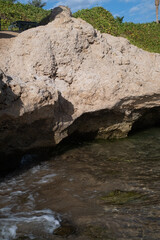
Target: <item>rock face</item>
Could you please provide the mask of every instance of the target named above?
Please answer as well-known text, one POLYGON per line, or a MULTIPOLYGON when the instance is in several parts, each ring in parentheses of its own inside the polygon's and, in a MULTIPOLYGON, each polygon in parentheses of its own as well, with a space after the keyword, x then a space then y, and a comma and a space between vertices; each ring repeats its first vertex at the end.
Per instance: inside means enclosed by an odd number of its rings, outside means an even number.
POLYGON ((55 19, 47 25, 28 30, 18 35, 12 42, 11 46, 8 51, 0 55, 0 145, 3 152, 10 151, 14 149, 19 149, 24 150, 42 146, 54 146, 66 137, 71 135, 92 133, 93 136, 106 138, 117 137, 125 137, 132 129, 147 125, 158 124, 160 119, 160 55, 144 51, 132 45, 126 39, 105 34, 101 34, 89 24, 82 20, 71 17, 70 10, 61 6, 53 10, 52 19, 55 19))

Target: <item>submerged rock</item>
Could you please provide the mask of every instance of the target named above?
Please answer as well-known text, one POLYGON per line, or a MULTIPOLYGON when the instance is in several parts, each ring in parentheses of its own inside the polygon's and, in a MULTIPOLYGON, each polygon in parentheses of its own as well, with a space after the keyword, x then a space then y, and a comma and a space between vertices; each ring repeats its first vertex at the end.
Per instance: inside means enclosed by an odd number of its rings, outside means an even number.
POLYGON ((53 233, 55 235, 63 237, 68 237, 68 236, 76 233, 76 227, 72 224, 67 221, 62 221, 61 224, 61 226, 55 229, 53 233))
POLYGON ((67 137, 88 134, 94 137, 106 138, 119 137, 125 137, 133 129, 146 125, 159 124, 160 116, 160 55, 144 51, 130 44, 129 41, 121 37, 114 37, 108 34, 102 34, 96 30, 89 24, 82 20, 71 17, 70 11, 61 6, 52 11, 52 17, 53 21, 44 26, 37 27, 23 32, 13 39, 11 46, 6 52, 0 53, 0 69, 4 72, 0 72, 0 141, 1 151, 6 152, 10 152, 16 149, 25 150, 38 147, 50 146, 54 146, 67 137))
POLYGON ((143 200, 144 195, 141 193, 134 191, 126 191, 116 190, 114 191, 113 191, 106 195, 101 197, 101 200, 104 201, 105 204, 107 204, 120 205, 125 204, 135 202, 135 201, 140 199, 142 198, 143 200))

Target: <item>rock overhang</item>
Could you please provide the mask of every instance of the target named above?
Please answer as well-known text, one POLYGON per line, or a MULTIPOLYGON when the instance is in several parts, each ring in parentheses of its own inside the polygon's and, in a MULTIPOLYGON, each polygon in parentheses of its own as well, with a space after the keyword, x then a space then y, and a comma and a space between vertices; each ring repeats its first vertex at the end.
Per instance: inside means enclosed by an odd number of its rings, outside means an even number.
POLYGON ((146 119, 148 112, 152 112, 154 116, 151 121, 156 117, 154 112, 159 112, 160 100, 160 55, 144 51, 130 44, 128 40, 120 37, 114 37, 108 34, 102 34, 96 30, 89 24, 82 20, 73 18, 67 8, 61 6, 52 12, 50 18, 51 22, 46 25, 25 31, 14 39, 10 48, 2 57, 0 54, 0 68, 3 72, 0 80, 1 88, 0 97, 3 107, 0 111, 1 120, 0 118, 1 137, 0 141, 1 149, 6 152, 10 149, 18 149, 25 150, 45 146, 54 146, 67 137, 75 133, 82 134, 86 134, 95 132, 95 135, 105 138, 116 137, 126 137, 131 130, 133 125, 138 121, 142 124, 142 119, 146 119))

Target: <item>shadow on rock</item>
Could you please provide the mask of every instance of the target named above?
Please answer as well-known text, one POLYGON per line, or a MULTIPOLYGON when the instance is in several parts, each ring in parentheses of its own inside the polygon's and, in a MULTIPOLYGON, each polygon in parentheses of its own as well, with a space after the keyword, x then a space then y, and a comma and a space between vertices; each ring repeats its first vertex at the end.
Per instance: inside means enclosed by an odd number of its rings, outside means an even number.
MULTIPOLYGON (((26 112, 23 116, 19 116, 19 111, 22 106, 22 104, 19 96, 16 96, 12 91, 6 84, 1 81, 0 110, 1 110, 0 129, 0 145, 1 149, 0 153, 1 161, 0 159, 1 168, 0 172, 3 175, 20 167, 22 159, 24 159, 24 156, 31 156, 36 155, 36 163, 39 162, 47 159, 51 151, 51 148, 55 147, 57 143, 55 140, 55 132, 57 132, 58 137, 62 139, 61 132, 67 124, 68 122, 72 121, 72 115, 74 111, 73 105, 61 96, 60 92, 57 101, 52 105, 47 105, 40 108, 37 107, 33 112, 26 112), (9 108, 12 107, 14 112, 16 112, 16 117, 7 114, 7 108, 9 108), (16 102, 17 105, 12 103, 16 102)), ((29 160, 27 165, 32 165, 33 161, 29 160)), ((61 139, 56 140, 61 142, 61 139)))
POLYGON ((61 6, 59 6, 51 10, 51 13, 46 17, 40 21, 39 25, 45 25, 52 21, 54 21, 54 20, 57 16, 63 12, 69 16, 73 15, 72 14, 69 8, 67 7, 61 6))
POLYGON ((0 39, 5 38, 13 38, 17 36, 9 33, 0 32, 0 39))

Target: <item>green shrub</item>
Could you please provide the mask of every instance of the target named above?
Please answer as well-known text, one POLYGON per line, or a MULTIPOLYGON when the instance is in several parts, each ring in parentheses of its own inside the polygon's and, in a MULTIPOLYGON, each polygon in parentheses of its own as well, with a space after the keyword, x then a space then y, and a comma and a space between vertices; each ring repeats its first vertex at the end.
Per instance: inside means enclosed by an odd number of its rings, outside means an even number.
POLYGON ((157 22, 154 22, 150 23, 137 24, 131 23, 122 23, 120 27, 120 35, 127 38, 133 44, 145 50, 152 52, 160 53, 160 24, 155 23, 157 22))
POLYGON ((13 22, 16 21, 34 21, 39 22, 48 15, 50 14, 50 11, 42 9, 43 8, 38 8, 28 4, 22 4, 18 2, 19 3, 13 4, 12 2, 3 0, 0 0, 0 8, 1 26, 1 30, 7 30, 9 25, 13 22))
POLYGON ((114 35, 114 36, 118 36, 119 34, 119 26, 118 24, 110 12, 101 7, 95 7, 91 9, 86 9, 80 10, 72 15, 77 18, 81 18, 92 25, 95 28, 100 31, 104 33, 108 33, 114 35))

